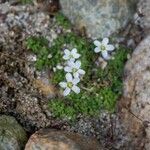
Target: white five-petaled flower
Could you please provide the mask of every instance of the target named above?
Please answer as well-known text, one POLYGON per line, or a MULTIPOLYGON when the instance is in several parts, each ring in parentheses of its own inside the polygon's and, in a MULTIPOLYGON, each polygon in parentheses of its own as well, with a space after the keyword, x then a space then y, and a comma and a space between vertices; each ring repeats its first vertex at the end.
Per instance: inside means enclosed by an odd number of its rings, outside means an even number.
POLYGON ((79 78, 81 76, 79 75, 84 75, 85 73, 85 71, 79 67, 81 67, 81 61, 75 61, 77 62, 69 61, 68 64, 68 66, 67 66, 63 69, 67 72, 72 73, 75 78, 79 78))
POLYGON ((78 94, 79 92, 80 94, 80 88, 76 85, 79 83, 80 79, 78 78, 73 78, 71 74, 69 73, 67 73, 66 76, 66 82, 60 82, 59 84, 61 87, 65 89, 63 93, 64 96, 70 95, 68 94, 72 91, 71 90, 78 94))
POLYGON ((97 40, 94 41, 94 45, 97 47, 94 49, 95 53, 97 53, 101 52, 102 55, 104 59, 107 59, 105 60, 109 59, 109 54, 108 53, 109 51, 113 51, 115 48, 113 45, 109 44, 107 43, 109 43, 109 39, 107 38, 105 38, 101 41, 103 42, 101 42, 97 40))
POLYGON ((72 49, 71 51, 67 49, 64 50, 64 54, 63 59, 71 61, 75 61, 76 58, 77 60, 80 56, 80 54, 78 53, 76 48, 72 49))

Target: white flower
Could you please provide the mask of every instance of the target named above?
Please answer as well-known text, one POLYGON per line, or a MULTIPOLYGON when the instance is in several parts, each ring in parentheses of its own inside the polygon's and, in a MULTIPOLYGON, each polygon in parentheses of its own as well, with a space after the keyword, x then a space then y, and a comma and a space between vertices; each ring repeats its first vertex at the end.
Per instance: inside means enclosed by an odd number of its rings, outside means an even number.
POLYGON ((59 63, 56 67, 58 70, 62 70, 63 69, 63 65, 62 67, 59 63))
POLYGON ((50 59, 51 57, 52 59, 52 55, 50 53, 47 57, 50 59))
POLYGON ((97 53, 101 52, 102 55, 104 59, 107 59, 105 60, 109 59, 109 54, 108 53, 109 51, 113 51, 115 48, 113 45, 109 44, 107 43, 109 43, 109 39, 107 38, 105 38, 101 41, 103 42, 101 42, 97 40, 94 41, 94 45, 97 47, 94 49, 95 53, 97 53))
POLYGON ((80 88, 76 85, 79 83, 80 79, 78 78, 73 78, 71 74, 69 73, 67 73, 66 76, 66 82, 60 82, 59 85, 63 88, 65 89, 63 93, 64 96, 68 96, 66 95, 70 94, 71 91, 73 91, 77 94, 80 93, 80 88))
POLYGON ((84 75, 85 73, 85 71, 81 69, 80 70, 81 65, 81 61, 75 61, 77 62, 69 61, 68 64, 68 66, 67 66, 63 69, 67 72, 73 73, 73 75, 75 78, 79 78, 80 75, 84 75))
POLYGON ((67 49, 64 50, 65 55, 64 53, 63 59, 73 61, 75 61, 76 58, 77 60, 80 56, 81 55, 77 53, 77 49, 75 48, 70 51, 67 49))

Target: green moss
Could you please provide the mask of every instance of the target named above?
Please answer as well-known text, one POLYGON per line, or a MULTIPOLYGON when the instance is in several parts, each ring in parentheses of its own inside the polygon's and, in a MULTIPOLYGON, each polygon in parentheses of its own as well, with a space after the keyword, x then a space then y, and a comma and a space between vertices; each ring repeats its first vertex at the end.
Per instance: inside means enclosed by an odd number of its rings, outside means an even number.
MULTIPOLYGON (((89 43, 85 40, 83 38, 79 37, 73 33, 68 33, 65 35, 63 35, 57 38, 54 42, 54 47, 53 45, 50 49, 50 53, 51 53, 53 57, 51 62, 49 62, 49 66, 51 67, 55 67, 57 65, 55 64, 60 64, 64 62, 63 58, 62 57, 63 53, 63 49, 67 48, 63 46, 65 42, 66 45, 67 43, 67 47, 68 49, 77 48, 78 52, 83 56, 80 59, 82 63, 82 67, 85 71, 91 65, 93 56, 92 53, 91 47, 89 43)), ((64 79, 64 77, 60 71, 56 71, 54 79, 53 77, 52 80, 54 83, 58 83, 64 79), (63 78, 60 78, 61 75, 63 78), (56 79, 60 79, 61 80, 56 80, 56 79)))
POLYGON ((23 4, 29 4, 33 3, 33 0, 21 0, 19 1, 23 4))
MULTIPOLYGON (((96 66, 92 61, 94 61, 93 56, 96 54, 85 55, 87 53, 85 52, 90 52, 90 47, 88 47, 88 49, 83 52, 83 57, 84 55, 89 58, 87 63, 85 63, 86 75, 79 86, 81 87, 81 92, 80 94, 76 94, 72 93, 72 94, 64 98, 58 98, 50 100, 49 104, 49 108, 51 109, 55 116, 63 118, 66 116, 66 118, 70 118, 74 119, 80 114, 84 115, 85 116, 95 116, 99 114, 100 110, 107 110, 111 112, 115 112, 115 106, 118 99, 121 96, 122 92, 122 78, 124 65, 127 59, 127 54, 130 53, 130 50, 123 47, 120 47, 117 51, 116 49, 115 59, 113 60, 108 61, 108 63, 107 67, 103 70, 96 66), (63 109, 59 109, 59 108, 58 104, 56 110, 55 103, 57 104, 59 103, 61 107, 63 104, 63 109), (71 112, 74 112, 73 114, 71 113, 70 114, 66 113, 67 108, 71 109, 71 112), (92 72, 92 68, 95 68, 96 72, 92 72)), ((87 60, 87 58, 85 57, 85 60, 83 58, 82 63, 87 60)))
POLYGON ((27 48, 31 50, 32 50, 32 52, 36 54, 38 59, 37 58, 36 65, 35 63, 37 69, 40 70, 41 70, 46 67, 49 60, 48 59, 49 50, 48 46, 48 42, 45 38, 41 37, 37 37, 33 36, 34 37, 29 37, 26 41, 27 48))
POLYGON ((71 28, 71 24, 68 20, 62 13, 58 12, 55 17, 58 25, 59 25, 65 28, 66 29, 71 28))
POLYGON ((108 66, 104 69, 102 69, 96 65, 95 61, 97 60, 98 54, 93 53, 94 46, 91 42, 79 36, 74 33, 67 33, 61 35, 53 42, 53 46, 49 48, 48 45, 48 41, 42 37, 30 37, 27 41, 27 47, 33 51, 37 56, 37 60, 36 65, 37 69, 42 70, 40 69, 48 68, 51 70, 52 74, 51 82, 57 86, 59 82, 64 81, 65 79, 65 72, 62 70, 56 70, 56 72, 53 72, 53 68, 59 64, 64 66, 64 61, 62 57, 63 55, 63 51, 66 47, 71 50, 72 48, 76 48, 81 55, 80 60, 82 64, 82 69, 86 70, 86 74, 83 78, 79 85, 81 89, 81 94, 76 94, 72 93, 66 97, 58 97, 51 99, 49 103, 49 107, 55 117, 64 118, 72 120, 76 119, 78 115, 83 114, 81 115, 88 116, 96 116, 102 110, 107 110, 111 112, 115 112, 115 105, 118 99, 122 93, 122 78, 124 65, 127 59, 127 55, 132 51, 124 47, 120 47, 114 51, 117 53, 114 55, 114 59, 108 61, 108 66), (52 58, 49 59, 47 55, 51 54, 52 58))
POLYGON ((64 99, 57 98, 50 101, 49 106, 50 110, 53 112, 55 117, 68 118, 72 120, 76 119, 79 114, 81 114, 85 116, 97 116, 101 110, 109 110, 110 112, 114 112, 115 108, 116 101, 118 97, 119 96, 110 89, 112 88, 105 87, 101 89, 96 90, 98 91, 94 93, 92 90, 91 92, 87 91, 82 92, 78 95, 72 94, 71 95, 64 99), (72 113, 67 113, 70 112, 72 113))

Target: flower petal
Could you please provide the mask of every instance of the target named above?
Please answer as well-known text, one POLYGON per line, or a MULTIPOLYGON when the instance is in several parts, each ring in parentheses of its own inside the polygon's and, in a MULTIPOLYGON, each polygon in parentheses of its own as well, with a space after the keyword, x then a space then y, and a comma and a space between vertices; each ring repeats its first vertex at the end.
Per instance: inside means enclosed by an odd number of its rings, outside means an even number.
POLYGON ((68 60, 69 59, 69 55, 64 55, 63 58, 64 60, 68 60))
POLYGON ((102 43, 97 40, 95 40, 94 43, 95 46, 99 47, 101 44, 102 43))
POLYGON ((109 39, 108 38, 104 38, 102 41, 103 46, 104 45, 107 45, 109 41, 109 39))
POLYGON ((72 55, 74 56, 73 57, 76 59, 78 59, 80 56, 80 54, 76 53, 72 55))
POLYGON ((71 52, 67 49, 65 49, 64 52, 66 55, 70 55, 71 52))
POLYGON ((77 53, 77 49, 75 48, 73 48, 71 52, 72 55, 73 53, 73 55, 77 53))
POLYGON ((65 68, 64 66, 64 71, 67 72, 72 72, 72 68, 68 66, 66 66, 65 68))
POLYGON ((67 83, 65 82, 60 82, 59 84, 62 88, 66 88, 67 87, 67 83))
POLYGON ((97 53, 101 51, 99 47, 97 47, 94 49, 95 53, 97 53))
POLYGON ((113 45, 109 44, 110 45, 106 45, 106 49, 109 51, 113 51, 115 48, 113 45))
POLYGON ((80 88, 74 85, 72 88, 72 89, 76 94, 80 93, 80 88))
POLYGON ((81 61, 76 61, 75 64, 76 64, 76 68, 79 69, 81 66, 81 61))
POLYGON ((79 74, 80 73, 77 72, 73 73, 74 78, 79 78, 79 74))
POLYGON ((68 60, 66 63, 66 65, 71 66, 70 64, 74 61, 71 60, 68 60))
POLYGON ((59 65, 58 65, 55 67, 59 70, 63 69, 63 66, 59 65))
POLYGON ((63 93, 64 96, 67 96, 71 91, 71 89, 70 88, 66 88, 63 93))
POLYGON ((79 74, 84 75, 85 73, 85 71, 81 69, 79 69, 78 72, 79 74))
POLYGON ((66 77, 67 82, 72 82, 72 76, 69 72, 68 74, 67 72, 66 77))
POLYGON ((103 58, 107 60, 108 58, 109 60, 109 56, 107 51, 102 51, 102 54, 103 58))
POLYGON ((69 58, 70 63, 71 62, 74 62, 75 60, 75 58, 69 58))
POLYGON ((71 54, 72 54, 75 59, 76 57, 76 59, 80 57, 80 54, 77 53, 77 49, 75 47, 73 50, 72 48, 71 54))
POLYGON ((68 61, 68 66, 72 68, 76 68, 76 65, 74 61, 68 61))
POLYGON ((80 79, 78 78, 74 78, 72 81, 73 84, 75 85, 80 82, 80 79))

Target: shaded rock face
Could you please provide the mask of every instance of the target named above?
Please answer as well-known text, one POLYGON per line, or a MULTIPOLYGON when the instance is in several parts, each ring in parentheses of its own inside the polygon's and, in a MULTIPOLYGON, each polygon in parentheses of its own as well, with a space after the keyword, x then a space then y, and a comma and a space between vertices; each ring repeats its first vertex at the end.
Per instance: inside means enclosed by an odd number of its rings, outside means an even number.
POLYGON ((125 75, 126 75, 124 83, 124 94, 120 104, 122 104, 120 106, 122 113, 122 118, 125 125, 125 127, 131 138, 131 144, 138 148, 135 149, 138 150, 144 149, 149 150, 150 146, 150 36, 149 36, 141 42, 134 52, 132 56, 131 60, 128 61, 125 68, 125 75))
POLYGON ((24 147, 27 140, 27 136, 25 131, 24 130, 18 123, 15 119, 15 118, 9 116, 1 115, 0 118, 0 150, 20 150, 24 147))
POLYGON ((60 150, 102 150, 102 148, 97 142, 92 139, 89 139, 82 136, 78 134, 61 131, 59 131, 48 129, 43 129, 39 131, 38 131, 30 137, 30 138, 25 148, 25 150, 38 150, 40 149, 57 150, 55 149, 60 150))
POLYGON ((140 0, 138 4, 138 8, 137 8, 140 15, 139 22, 139 23, 145 30, 149 31, 150 34, 150 1, 148 0, 140 0))
POLYGON ((135 8, 136 0, 79 0, 60 0, 62 11, 71 21, 74 24, 80 29, 84 28, 85 26, 88 36, 95 38, 106 37, 111 35, 112 33, 117 31, 120 28, 126 25, 128 21, 132 18, 135 8))

